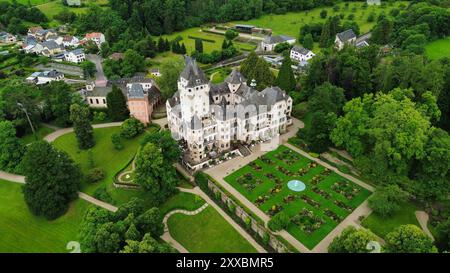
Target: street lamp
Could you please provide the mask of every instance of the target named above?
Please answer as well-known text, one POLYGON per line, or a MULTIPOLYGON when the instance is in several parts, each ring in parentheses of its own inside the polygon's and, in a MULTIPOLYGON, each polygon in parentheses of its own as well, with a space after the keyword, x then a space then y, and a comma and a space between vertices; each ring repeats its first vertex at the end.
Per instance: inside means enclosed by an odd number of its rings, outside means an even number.
POLYGON ((22 103, 17 102, 17 106, 25 113, 30 126, 32 130, 34 136, 37 142, 38 139, 34 128, 28 113, 26 109, 22 103))

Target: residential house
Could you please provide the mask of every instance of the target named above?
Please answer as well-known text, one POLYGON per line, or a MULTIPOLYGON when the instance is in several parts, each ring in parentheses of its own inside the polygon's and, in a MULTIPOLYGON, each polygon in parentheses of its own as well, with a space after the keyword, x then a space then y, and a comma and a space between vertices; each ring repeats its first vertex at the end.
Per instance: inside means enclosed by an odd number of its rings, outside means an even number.
POLYGON ((26 80, 31 83, 33 83, 37 85, 41 85, 49 83, 53 81, 59 81, 64 79, 64 74, 55 70, 50 70, 52 71, 47 71, 35 72, 29 76, 26 80))
POLYGON ((92 41, 100 48, 101 44, 105 42, 106 42, 105 35, 99 32, 92 32, 94 33, 90 33, 86 34, 84 40, 83 38, 83 42, 92 41))
POLYGON ((77 37, 70 35, 66 35, 62 37, 62 45, 65 47, 76 47, 78 46, 80 41, 79 40, 77 37))
POLYGON ((155 77, 160 77, 161 75, 160 70, 158 68, 154 68, 150 70, 151 75, 155 77))
POLYGON ((109 59, 116 61, 121 60, 124 58, 124 54, 122 53, 116 52, 112 54, 109 57, 109 59))
POLYGON ((312 51, 303 47, 297 45, 293 47, 290 52, 290 58, 298 62, 302 62, 307 61, 313 58, 315 55, 312 51))
POLYGON ((261 43, 261 50, 264 51, 274 51, 276 45, 283 43, 288 43, 292 45, 295 44, 296 39, 295 38, 283 35, 278 35, 276 36, 266 36, 265 38, 261 43))
POLYGON ((5 32, 0 32, 0 43, 9 44, 11 44, 17 42, 17 37, 9 33, 5 32))
POLYGON ((337 50, 342 50, 346 44, 354 44, 357 38, 356 34, 354 33, 352 29, 349 29, 345 31, 337 34, 335 40, 335 48, 339 49, 337 50))
POLYGON ((129 91, 133 85, 140 85, 146 94, 148 92, 148 99, 154 98, 150 102, 158 104, 159 100, 155 100, 156 97, 154 95, 152 89, 157 88, 153 79, 152 79, 139 74, 131 78, 123 78, 115 80, 108 80, 105 86, 99 86, 94 83, 90 83, 86 85, 86 89, 81 93, 85 94, 85 98, 89 106, 93 107, 102 108, 106 108, 107 104, 106 97, 108 93, 112 91, 112 86, 115 85, 122 90, 125 97, 127 97, 129 91))
POLYGON ((55 40, 49 40, 41 43, 43 49, 41 53, 43 55, 47 57, 49 57, 53 55, 55 55, 62 52, 63 48, 54 41, 55 40))
POLYGON ((367 4, 370 5, 381 5, 381 0, 367 0, 367 4))
POLYGON ((39 29, 31 36, 34 36, 37 40, 42 42, 48 40, 53 40, 57 39, 58 36, 56 31, 51 29, 39 29))
POLYGON ((80 7, 81 5, 81 0, 65 0, 65 1, 67 5, 67 6, 72 7, 80 7))
POLYGON ((149 124, 152 113, 154 108, 161 100, 161 95, 159 90, 154 84, 150 89, 146 90, 144 89, 142 84, 137 83, 133 83, 129 85, 127 95, 127 104, 130 112, 130 116, 134 117, 140 121, 145 124, 149 124))
POLYGON ((79 48, 71 51, 67 51, 64 53, 64 57, 65 61, 71 62, 74 63, 80 63, 84 61, 85 61, 86 57, 85 56, 84 50, 83 48, 79 48))
POLYGON ((41 30, 44 29, 40 26, 32 26, 34 27, 30 27, 28 30, 28 35, 31 36, 35 37, 36 33, 41 30))
POLYGON ((284 91, 277 87, 268 87, 262 91, 258 91, 251 86, 247 86, 247 81, 238 70, 233 70, 223 83, 217 84, 212 84, 193 59, 186 57, 186 65, 178 80, 178 91, 166 103, 168 125, 173 138, 184 145, 183 164, 193 171, 210 166, 210 160, 216 159, 227 154, 233 153, 237 150, 236 144, 249 144, 256 141, 267 141, 276 138, 282 133, 286 131, 288 125, 292 123, 291 115, 292 107, 292 98, 284 91))
POLYGON ((362 47, 369 46, 369 41, 371 37, 371 33, 369 32, 357 38, 355 42, 355 46, 359 48, 362 47))

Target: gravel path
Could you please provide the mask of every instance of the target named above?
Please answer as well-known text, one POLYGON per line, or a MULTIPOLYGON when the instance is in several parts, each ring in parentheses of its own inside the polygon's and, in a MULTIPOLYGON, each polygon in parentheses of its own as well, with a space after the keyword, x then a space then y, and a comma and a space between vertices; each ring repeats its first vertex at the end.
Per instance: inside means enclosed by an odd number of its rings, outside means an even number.
POLYGON ((415 214, 418 221, 421 227, 425 234, 427 234, 433 241, 435 240, 432 234, 428 228, 429 215, 424 211, 416 211, 415 214))

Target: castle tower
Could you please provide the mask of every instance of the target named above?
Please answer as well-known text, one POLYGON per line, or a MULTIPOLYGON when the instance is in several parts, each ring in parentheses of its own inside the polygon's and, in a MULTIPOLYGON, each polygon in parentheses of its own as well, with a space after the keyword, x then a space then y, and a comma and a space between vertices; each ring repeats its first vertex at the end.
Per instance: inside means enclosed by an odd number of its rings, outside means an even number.
POLYGON ((184 69, 180 76, 178 83, 178 89, 180 93, 180 103, 183 122, 190 122, 195 115, 201 120, 209 114, 209 93, 210 89, 209 82, 203 72, 198 66, 195 60, 189 57, 185 57, 186 64, 184 69))
POLYGON ((246 82, 246 80, 238 70, 234 69, 233 69, 229 76, 225 79, 226 84, 227 83, 230 90, 233 94, 238 90, 241 85, 242 84, 246 82))

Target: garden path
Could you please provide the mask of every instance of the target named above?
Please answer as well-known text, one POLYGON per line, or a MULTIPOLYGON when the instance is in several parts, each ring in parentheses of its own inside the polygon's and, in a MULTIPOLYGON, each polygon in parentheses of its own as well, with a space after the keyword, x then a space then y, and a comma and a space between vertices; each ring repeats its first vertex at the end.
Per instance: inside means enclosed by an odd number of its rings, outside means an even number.
POLYGON ((423 231, 434 241, 434 238, 432 234, 428 228, 428 226, 427 224, 429 219, 429 215, 424 211, 416 211, 415 214, 418 221, 423 231))

